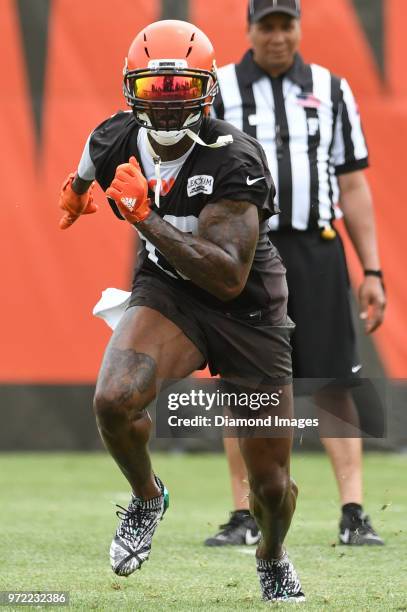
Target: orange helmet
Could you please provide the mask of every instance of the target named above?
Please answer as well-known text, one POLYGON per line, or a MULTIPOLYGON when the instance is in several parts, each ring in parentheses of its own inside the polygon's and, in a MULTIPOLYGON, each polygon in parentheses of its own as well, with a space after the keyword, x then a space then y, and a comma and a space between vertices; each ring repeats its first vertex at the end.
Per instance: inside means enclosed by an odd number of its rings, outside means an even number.
POLYGON ((207 36, 195 26, 187 22, 175 20, 164 20, 149 25, 138 34, 130 46, 124 69, 124 93, 127 103, 132 109, 137 122, 148 129, 171 131, 182 130, 199 124, 204 114, 208 113, 218 90, 218 85, 213 47, 207 36))

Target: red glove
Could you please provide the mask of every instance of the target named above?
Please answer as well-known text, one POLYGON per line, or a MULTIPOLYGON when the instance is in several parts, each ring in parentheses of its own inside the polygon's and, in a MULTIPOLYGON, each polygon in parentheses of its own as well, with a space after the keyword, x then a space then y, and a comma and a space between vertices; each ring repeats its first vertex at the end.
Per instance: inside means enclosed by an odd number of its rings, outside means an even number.
POLYGON ((150 201, 148 197, 148 183, 142 172, 136 159, 133 155, 127 163, 119 165, 116 170, 115 177, 110 186, 106 191, 106 195, 114 200, 120 211, 127 221, 134 224, 144 221, 151 214, 150 201))
POLYGON ((93 201, 93 193, 94 181, 91 185, 88 191, 81 195, 76 193, 72 188, 72 183, 75 177, 75 173, 70 173, 62 186, 59 201, 59 206, 62 210, 66 211, 59 223, 59 227, 63 230, 68 228, 83 214, 89 214, 94 213, 98 210, 98 206, 93 201))

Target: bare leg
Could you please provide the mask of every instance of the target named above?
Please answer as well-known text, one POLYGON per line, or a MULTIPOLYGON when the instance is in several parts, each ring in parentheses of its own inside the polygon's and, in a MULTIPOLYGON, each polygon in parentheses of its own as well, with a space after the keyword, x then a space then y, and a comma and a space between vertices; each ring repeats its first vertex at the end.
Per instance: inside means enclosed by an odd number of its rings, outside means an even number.
POLYGON ((225 437, 223 441, 228 463, 230 474, 233 499, 235 510, 249 509, 249 488, 247 471, 239 446, 238 439, 225 437))
POLYGON ((362 446, 361 439, 357 438, 320 438, 322 442, 331 462, 335 475, 338 486, 341 501, 341 505, 352 503, 363 505, 362 482, 362 446))
POLYGON ((145 499, 151 499, 160 494, 153 475, 148 448, 151 426, 150 418, 145 409, 156 395, 156 384, 160 379, 183 378, 199 367, 205 359, 192 342, 183 334, 181 330, 157 311, 144 307, 135 307, 127 311, 115 332, 107 348, 97 383, 94 405, 99 431, 106 446, 130 484, 136 496, 145 499))
MULTIPOLYGON (((266 439, 256 438, 243 438, 239 440, 241 450, 248 472, 250 487, 250 502, 251 510, 262 533, 262 537, 257 552, 257 557, 266 560, 277 559, 281 557, 283 553, 282 545, 294 513, 298 491, 296 484, 290 479, 290 457, 292 442, 291 438, 270 438, 266 439)), ((292 390, 291 385, 284 388, 284 392, 279 405, 284 407, 282 416, 290 417, 292 413, 292 390)))
MULTIPOLYGON (((335 475, 342 505, 350 503, 356 503, 362 505, 363 494, 362 489, 362 441, 360 437, 348 438, 344 437, 338 438, 327 438, 321 437, 321 441, 330 459, 335 475)), ((327 419, 330 413, 342 418, 347 422, 357 424, 358 418, 351 394, 346 390, 340 389, 330 391, 326 390, 315 395, 315 401, 320 410, 320 417, 327 419)))

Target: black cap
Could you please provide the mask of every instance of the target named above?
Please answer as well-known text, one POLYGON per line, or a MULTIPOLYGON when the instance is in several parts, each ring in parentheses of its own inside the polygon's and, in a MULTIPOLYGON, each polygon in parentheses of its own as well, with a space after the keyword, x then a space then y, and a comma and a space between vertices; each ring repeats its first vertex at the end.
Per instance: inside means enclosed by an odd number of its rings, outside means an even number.
POLYGON ((248 18, 250 23, 256 23, 268 15, 274 13, 284 13, 296 18, 300 18, 301 13, 300 0, 249 0, 249 7, 248 18))

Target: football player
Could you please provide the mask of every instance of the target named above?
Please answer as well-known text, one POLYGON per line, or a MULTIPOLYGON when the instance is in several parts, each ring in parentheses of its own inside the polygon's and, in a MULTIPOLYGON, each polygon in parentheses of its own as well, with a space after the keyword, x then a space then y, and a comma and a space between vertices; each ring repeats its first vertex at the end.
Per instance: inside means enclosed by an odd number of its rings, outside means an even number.
MULTIPOLYGON (((106 350, 97 383, 94 407, 102 439, 132 488, 132 497, 128 508, 118 510, 120 522, 110 548, 111 565, 116 575, 129 576, 149 558, 153 535, 168 506, 168 492, 153 471, 148 450, 151 422, 145 407, 154 399, 158 380, 183 378, 208 364, 212 373, 230 379, 236 378, 281 390, 280 408, 285 415, 292 415, 291 362, 290 336, 294 325, 287 316, 287 288, 282 260, 267 238, 267 219, 276 212, 273 207, 274 188, 261 145, 227 123, 207 116, 218 89, 213 47, 206 35, 193 25, 182 21, 161 21, 144 28, 131 43, 124 70, 124 95, 131 110, 118 113, 98 126, 89 137, 76 173, 69 176, 62 188, 60 204, 65 213, 59 227, 68 229, 81 215, 97 211, 91 195, 94 179, 101 185, 116 216, 129 222, 138 232, 142 247, 136 266, 130 302, 106 350)), ((278 438, 242 437, 239 444, 249 473, 251 507, 262 534, 255 558, 264 600, 304 600, 301 584, 283 546, 295 507, 298 489, 290 476, 291 435, 278 438)))

